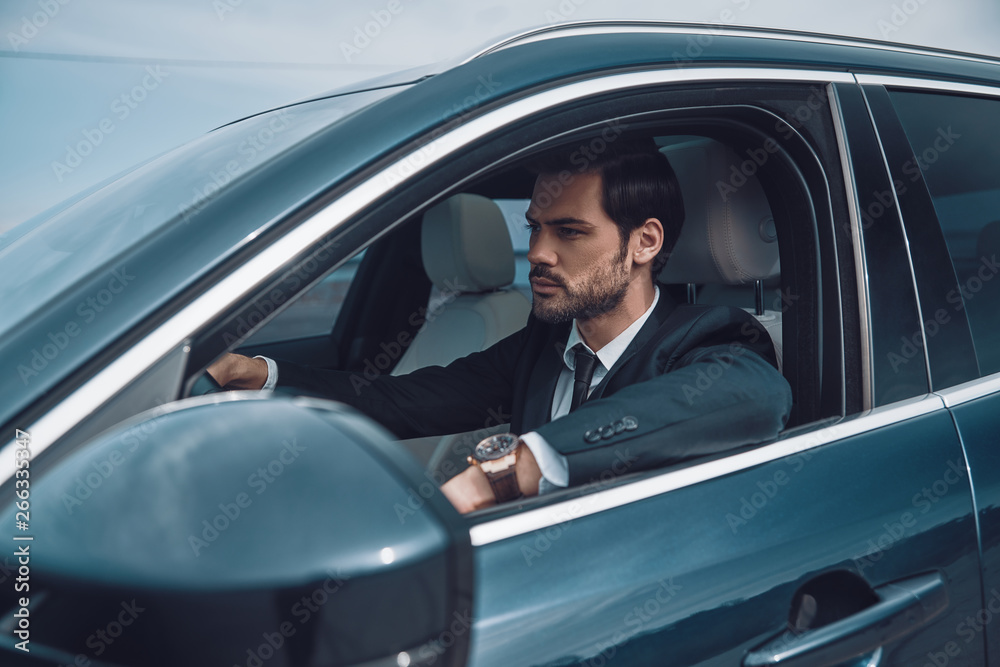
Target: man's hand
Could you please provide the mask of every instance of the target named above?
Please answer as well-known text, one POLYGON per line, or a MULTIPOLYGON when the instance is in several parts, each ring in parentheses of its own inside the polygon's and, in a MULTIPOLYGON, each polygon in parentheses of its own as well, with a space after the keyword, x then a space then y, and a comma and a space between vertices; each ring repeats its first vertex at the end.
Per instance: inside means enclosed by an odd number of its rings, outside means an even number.
POLYGON ((484 473, 477 466, 473 465, 460 473, 441 486, 441 490, 448 499, 460 513, 464 514, 497 504, 491 487, 484 473))
MULTIPOLYGON (((441 490, 460 513, 464 514, 497 504, 495 497, 485 474, 477 466, 473 465, 441 486, 441 490)), ((518 449, 516 465, 517 478, 521 493, 525 496, 537 496, 541 474, 536 461, 528 446, 523 444, 518 449)))
POLYGON ((267 363, 262 359, 256 359, 232 353, 228 353, 207 368, 207 372, 223 387, 229 389, 261 389, 267 380, 268 372, 267 363))

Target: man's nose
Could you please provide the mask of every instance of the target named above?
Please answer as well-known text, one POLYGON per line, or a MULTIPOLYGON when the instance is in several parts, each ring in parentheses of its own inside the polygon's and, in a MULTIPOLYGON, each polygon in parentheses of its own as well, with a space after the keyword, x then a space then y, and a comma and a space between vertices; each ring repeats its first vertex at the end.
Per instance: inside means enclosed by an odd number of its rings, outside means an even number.
POLYGON ((545 264, 551 266, 555 265, 556 261, 556 255, 551 245, 546 238, 545 230, 540 230, 534 234, 529 242, 529 250, 526 257, 532 265, 545 264))

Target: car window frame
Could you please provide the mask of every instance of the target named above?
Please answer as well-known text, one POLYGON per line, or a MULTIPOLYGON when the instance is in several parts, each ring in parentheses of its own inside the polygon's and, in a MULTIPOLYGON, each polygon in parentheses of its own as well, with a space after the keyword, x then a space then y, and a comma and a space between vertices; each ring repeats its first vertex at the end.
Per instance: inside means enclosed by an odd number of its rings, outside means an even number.
MULTIPOLYGON (((430 188, 435 194, 430 200, 425 196, 418 196, 414 201, 420 203, 408 208, 404 206, 393 211, 375 210, 368 213, 368 219, 381 219, 383 225, 386 218, 396 217, 396 222, 382 230, 382 235, 391 234, 395 226, 412 220, 415 213, 425 209, 456 191, 460 191, 468 183, 474 183, 480 172, 467 175, 465 179, 453 182, 446 188, 442 189, 440 182, 448 182, 445 178, 436 173, 427 178, 435 185, 414 185, 413 189, 417 190, 430 188)), ((470 520, 474 523, 504 520, 508 514, 518 513, 571 502, 573 498, 594 493, 594 487, 575 487, 562 491, 558 491, 545 497, 529 499, 521 503, 516 508, 507 506, 488 509, 471 516, 470 520)), ((623 476, 609 483, 601 483, 598 490, 614 491, 618 487, 627 486, 641 480, 658 477, 678 467, 674 466, 670 468, 647 471, 623 476)), ((726 452, 716 457, 707 457, 680 464, 681 468, 706 464, 731 456, 734 452, 726 452)), ((827 281, 837 287, 833 300, 837 309, 841 308, 838 271, 834 267, 827 281)), ((810 422, 802 429, 797 429, 793 432, 811 433, 821 429, 829 422, 829 418, 810 422)), ((835 328, 837 334, 841 331, 841 317, 832 318, 834 322, 826 324, 835 328)), ((768 81, 741 82, 751 89, 758 85, 766 85, 768 81)), ((519 153, 506 156, 501 162, 515 162, 519 153)), ((495 163, 479 170, 484 173, 502 166, 495 163)), ((659 110, 654 113, 666 113, 670 111, 690 111, 689 108, 659 110)), ((779 119, 774 113, 757 108, 755 110, 769 115, 774 119, 779 119)), ((730 105, 720 102, 714 105, 721 109, 729 109, 730 105)), ((596 121, 592 118, 588 126, 596 126, 607 121, 596 121)), ((840 340, 835 343, 841 347, 841 356, 831 355, 831 358, 841 359, 843 344, 840 340)), ((840 411, 836 418, 843 418, 843 400, 840 401, 840 411)), ((798 135, 799 142, 808 147, 808 142, 798 135)), ((834 243, 831 238, 825 245, 831 249, 834 243)), ((828 188, 829 183, 824 180, 824 188, 828 188)), ((364 224, 364 220, 359 220, 358 225, 364 224)), ((810 439, 801 442, 812 442, 810 439)), ((832 335, 832 339, 840 336, 832 335)), ((829 191, 825 196, 829 198, 829 191)))
MULTIPOLYGON (((350 235, 352 221, 400 184, 417 179, 433 165, 476 142, 537 113, 601 95, 688 84, 711 84, 718 81, 816 83, 853 82, 852 75, 835 71, 758 68, 709 67, 684 69, 663 69, 608 73, 560 84, 485 108, 469 117, 464 124, 445 128, 442 132, 421 138, 378 162, 334 191, 330 198, 292 216, 290 220, 279 226, 285 233, 267 245, 218 279, 87 379, 30 424, 36 455, 43 452, 88 416, 112 400, 168 354, 187 343, 217 321, 220 313, 230 313, 260 288, 282 274, 289 265, 300 265, 302 260, 322 250, 334 249, 341 236, 350 235)), ((13 455, 0 461, 0 480, 6 484, 13 476, 13 455)), ((343 253, 332 252, 333 259, 322 266, 308 286, 344 258, 343 253)), ((9 452, 18 444, 11 439, 0 453, 9 452)), ((361 247, 375 240, 366 238, 361 247)))
MULTIPOLYGON (((858 75, 859 81, 868 96, 881 98, 882 103, 872 116, 881 126, 895 134, 896 160, 913 158, 912 150, 888 92, 894 90, 927 94, 981 97, 1000 101, 1000 87, 960 83, 951 81, 895 76, 858 75)), ((914 275, 917 288, 923 301, 929 301, 935 296, 959 289, 959 282, 941 224, 924 177, 921 171, 910 192, 905 193, 903 198, 911 197, 917 201, 911 208, 919 214, 904 216, 904 220, 923 227, 912 233, 931 237, 937 244, 926 250, 934 264, 927 269, 928 276, 914 275)), ((946 309, 955 324, 963 328, 966 339, 957 342, 927 333, 927 321, 934 320, 935 309, 922 318, 922 335, 925 349, 931 354, 958 356, 958 362, 971 368, 964 378, 940 377, 935 381, 932 367, 931 379, 933 390, 937 392, 974 385, 980 380, 1000 375, 1000 372, 983 374, 979 369, 971 328, 965 307, 956 311, 950 307, 946 309)))

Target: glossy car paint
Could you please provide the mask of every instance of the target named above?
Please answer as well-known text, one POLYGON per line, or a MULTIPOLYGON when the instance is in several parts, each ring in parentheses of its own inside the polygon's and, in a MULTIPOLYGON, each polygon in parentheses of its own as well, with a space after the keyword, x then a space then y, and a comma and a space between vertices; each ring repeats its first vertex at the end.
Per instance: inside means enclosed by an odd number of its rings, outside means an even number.
MULTIPOLYGON (((945 574, 951 605, 922 632, 884 647, 885 664, 920 664, 944 653, 951 664, 983 664, 985 635, 996 636, 991 626, 969 633, 966 618, 987 607, 998 530, 988 522, 996 513, 995 402, 989 395, 947 410, 939 396, 919 397, 929 389, 926 374, 901 396, 874 401, 887 406, 872 416, 880 427, 841 437, 828 432, 800 452, 585 516, 573 515, 573 500, 565 501, 566 519, 479 545, 475 551, 476 582, 472 664, 736 664, 746 651, 783 632, 796 587, 831 568, 860 573, 872 586, 934 570, 945 574), (964 440, 976 485, 977 515, 965 463, 964 440), (986 585, 981 587, 977 519, 981 529, 986 585), (942 652, 954 640, 959 654, 942 652)), ((1000 77, 998 64, 843 44, 813 44, 745 34, 715 34, 696 56, 686 57, 690 32, 567 36, 500 50, 405 89, 340 122, 224 189, 186 225, 179 222, 121 257, 148 272, 94 327, 90 344, 68 347, 49 371, 26 391, 13 368, 48 334, 74 316, 77 303, 109 280, 100 271, 53 301, 38 321, 19 323, 18 334, 0 343, 0 394, 17 397, 0 416, 10 426, 33 419, 67 393, 104 346, 146 329, 213 279, 211 271, 236 253, 248 254, 341 191, 380 159, 400 154, 447 121, 464 122, 524 91, 549 86, 568 77, 660 65, 669 68, 743 65, 835 69, 996 84, 1000 77), (198 252, 189 251, 196 235, 198 252)), ((900 218, 891 216, 878 243, 865 232, 874 347, 895 341, 895 328, 914 322, 913 276, 886 273, 901 271, 900 218)), ((852 157, 877 152, 858 89, 841 84, 847 142, 852 157)), ((854 164, 859 204, 886 173, 868 162, 854 164)), ((631 478, 610 481, 598 494, 621 493, 631 478)), ((873 365, 871 371, 876 389, 886 371, 873 365)), ((498 518, 487 514, 476 521, 473 531, 498 518)))

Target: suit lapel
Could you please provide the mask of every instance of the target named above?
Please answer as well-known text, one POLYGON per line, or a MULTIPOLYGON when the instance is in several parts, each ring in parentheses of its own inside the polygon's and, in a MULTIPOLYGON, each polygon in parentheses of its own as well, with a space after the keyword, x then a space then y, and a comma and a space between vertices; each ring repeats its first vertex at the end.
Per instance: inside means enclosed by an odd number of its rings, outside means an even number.
POLYGON ((656 307, 617 361, 590 395, 589 400, 600 398, 609 384, 615 376, 644 345, 650 341, 676 308, 676 304, 661 285, 659 297, 656 307))
POLYGON ((528 432, 550 421, 553 398, 557 382, 564 365, 563 354, 569 331, 568 326, 554 326, 530 375, 522 420, 521 432, 528 432))

